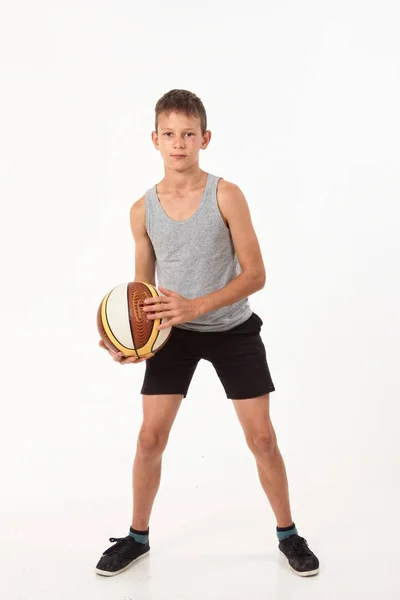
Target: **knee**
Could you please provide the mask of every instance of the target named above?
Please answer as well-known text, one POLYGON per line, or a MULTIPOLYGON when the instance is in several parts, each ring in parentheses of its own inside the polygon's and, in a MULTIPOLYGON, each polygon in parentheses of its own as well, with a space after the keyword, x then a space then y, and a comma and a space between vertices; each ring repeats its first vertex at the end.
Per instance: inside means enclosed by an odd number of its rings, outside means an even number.
POLYGON ((271 455, 276 451, 277 447, 277 441, 275 433, 272 428, 269 430, 260 432, 256 432, 249 436, 247 440, 248 445, 252 452, 256 455, 271 455))
POLYGON ((142 458, 155 458, 161 456, 167 444, 168 438, 168 434, 162 433, 156 430, 151 429, 147 429, 142 428, 139 433, 138 440, 138 450, 142 458))

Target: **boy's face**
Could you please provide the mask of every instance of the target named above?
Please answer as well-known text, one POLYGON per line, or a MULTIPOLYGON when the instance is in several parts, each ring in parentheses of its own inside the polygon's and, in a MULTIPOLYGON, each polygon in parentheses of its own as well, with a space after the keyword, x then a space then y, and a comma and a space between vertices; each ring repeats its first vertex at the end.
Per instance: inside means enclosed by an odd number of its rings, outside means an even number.
POLYGON ((170 113, 161 113, 158 117, 158 127, 157 132, 152 132, 152 140, 157 150, 160 150, 165 166, 174 171, 184 171, 198 163, 200 150, 207 147, 211 137, 211 132, 207 131, 202 135, 200 117, 192 116, 188 116, 184 113, 180 112, 172 112, 170 113))

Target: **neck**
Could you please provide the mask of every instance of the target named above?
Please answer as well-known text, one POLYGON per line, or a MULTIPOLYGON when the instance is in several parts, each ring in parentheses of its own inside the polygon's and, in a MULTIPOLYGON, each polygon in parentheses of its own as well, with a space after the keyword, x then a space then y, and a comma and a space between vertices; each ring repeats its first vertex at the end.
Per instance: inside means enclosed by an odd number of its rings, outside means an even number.
POLYGON ((199 166, 198 163, 184 171, 174 171, 165 166, 164 167, 165 175, 161 182, 160 181, 161 186, 169 190, 182 191, 191 189, 196 187, 203 181, 206 174, 199 166))

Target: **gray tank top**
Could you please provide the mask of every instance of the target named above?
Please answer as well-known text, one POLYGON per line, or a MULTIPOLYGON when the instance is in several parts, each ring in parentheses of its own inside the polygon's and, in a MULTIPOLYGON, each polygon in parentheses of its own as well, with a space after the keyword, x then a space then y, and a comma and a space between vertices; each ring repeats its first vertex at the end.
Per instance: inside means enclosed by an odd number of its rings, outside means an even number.
MULTIPOLYGON (((198 209, 193 215, 184 221, 176 221, 167 216, 159 201, 155 185, 145 193, 146 213, 146 229, 154 248, 156 259, 156 272, 158 284, 177 292, 187 298, 192 299, 200 297, 222 288, 238 275, 241 271, 230 233, 221 216, 217 202, 217 187, 220 177, 208 174, 207 181, 198 209)), ((228 330, 246 321, 252 314, 248 299, 244 298, 238 302, 207 313, 192 321, 177 325, 179 328, 206 332, 228 330)))

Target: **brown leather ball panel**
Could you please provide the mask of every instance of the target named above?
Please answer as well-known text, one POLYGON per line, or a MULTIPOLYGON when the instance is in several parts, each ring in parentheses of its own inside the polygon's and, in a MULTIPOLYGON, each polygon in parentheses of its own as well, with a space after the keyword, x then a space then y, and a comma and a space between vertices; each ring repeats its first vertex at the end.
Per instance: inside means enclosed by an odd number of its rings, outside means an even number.
POLYGON ((144 347, 150 338, 154 325, 154 321, 147 318, 147 314, 143 312, 144 302, 145 298, 151 298, 152 294, 146 285, 140 282, 132 282, 128 284, 128 303, 130 314, 131 329, 135 347, 140 348, 144 347))

